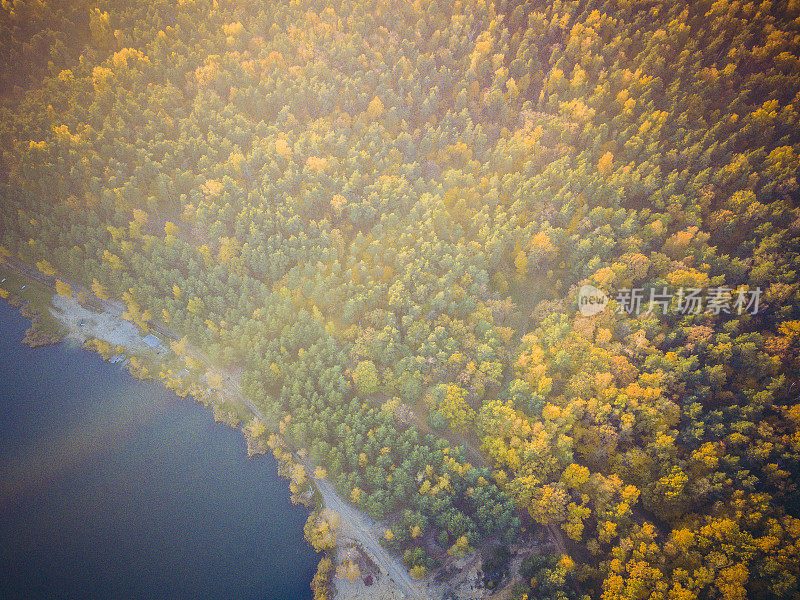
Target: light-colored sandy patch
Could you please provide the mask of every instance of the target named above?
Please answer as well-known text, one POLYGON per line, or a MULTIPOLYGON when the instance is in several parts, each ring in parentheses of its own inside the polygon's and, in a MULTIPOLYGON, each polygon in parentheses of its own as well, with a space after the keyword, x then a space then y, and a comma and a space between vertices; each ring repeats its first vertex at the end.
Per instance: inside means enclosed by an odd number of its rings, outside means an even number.
MULTIPOLYGON (((413 579, 403 564, 380 544, 379 538, 386 529, 368 516, 355 508, 343 499, 328 479, 324 478, 315 481, 324 503, 325 507, 337 513, 340 519, 337 542, 340 546, 345 546, 351 542, 357 544, 387 579, 393 582, 402 593, 397 597, 417 600, 435 600, 441 597, 437 589, 428 586, 426 582, 413 579)), ((310 472, 312 465, 306 461, 305 466, 310 472)))
POLYGON ((478 578, 478 572, 482 565, 482 560, 479 553, 473 553, 453 563, 459 570, 453 578, 443 587, 455 594, 457 598, 463 600, 467 599, 474 600, 478 600, 491 597, 492 593, 475 585, 478 578))
POLYGON ((348 579, 335 578, 335 582, 337 591, 336 600, 401 600, 406 597, 401 591, 397 589, 385 575, 373 576, 374 582, 371 586, 366 586, 360 577, 351 583, 348 579))
MULTIPOLYGON (((408 591, 403 584, 399 584, 391 575, 375 570, 376 566, 365 559, 361 550, 348 545, 340 545, 337 549, 337 566, 349 560, 355 559, 360 565, 361 576, 352 581, 345 577, 334 577, 337 593, 334 600, 436 600, 442 597, 442 590, 434 584, 426 585, 422 595, 411 597, 407 594, 408 591), (365 584, 364 580, 370 574, 373 583, 369 586, 365 584)), ((420 586, 424 586, 426 582, 419 582, 420 586)))
POLYGON ((52 299, 53 308, 51 312, 68 330, 67 337, 82 342, 91 337, 108 342, 113 346, 118 346, 133 351, 143 351, 149 349, 142 340, 142 336, 136 325, 108 312, 95 312, 82 306, 75 299, 55 294, 52 299))

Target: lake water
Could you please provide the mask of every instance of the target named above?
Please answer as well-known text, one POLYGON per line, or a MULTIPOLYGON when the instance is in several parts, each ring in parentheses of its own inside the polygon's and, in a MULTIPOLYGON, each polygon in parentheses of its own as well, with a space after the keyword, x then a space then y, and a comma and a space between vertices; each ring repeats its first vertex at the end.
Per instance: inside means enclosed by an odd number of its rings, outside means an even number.
POLYGON ((214 422, 209 409, 189 399, 181 399, 157 383, 138 381, 117 365, 106 363, 97 354, 63 344, 33 350, 20 343, 30 322, 0 300, 0 598, 139 599, 197 599, 201 598, 299 600, 312 598, 309 586, 318 558, 302 537, 307 510, 290 504, 287 482, 278 477, 272 456, 247 459, 244 438, 235 430, 214 422))

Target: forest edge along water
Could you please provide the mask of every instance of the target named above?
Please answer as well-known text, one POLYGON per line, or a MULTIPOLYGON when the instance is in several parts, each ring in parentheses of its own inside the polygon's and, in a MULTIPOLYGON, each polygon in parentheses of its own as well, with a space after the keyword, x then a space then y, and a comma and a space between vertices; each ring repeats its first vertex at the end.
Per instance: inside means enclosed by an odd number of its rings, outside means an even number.
POLYGON ((214 422, 208 409, 189 399, 181 399, 155 382, 142 381, 68 341, 35 350, 21 344, 27 321, 5 302, 0 300, 1 339, 0 396, 3 401, 0 443, 0 595, 4 598, 57 597, 82 598, 187 598, 228 597, 280 600, 311 597, 310 583, 316 564, 315 554, 301 537, 307 510, 290 505, 285 482, 278 477, 272 456, 247 459, 240 434, 214 422))
MULTIPOLYGON (((121 304, 100 297, 72 281, 67 284, 70 295, 55 293, 59 281, 64 282, 66 278, 49 277, 10 257, 6 257, 2 267, 20 277, 12 300, 34 320, 25 338, 57 342, 63 339, 88 346, 113 363, 124 361, 133 374, 141 378, 153 375, 141 362, 142 355, 155 358, 157 362, 171 352, 185 356, 188 364, 192 360, 198 371, 205 367, 205 374, 200 377, 204 386, 192 390, 194 394, 204 396, 206 402, 214 403, 215 418, 235 426, 238 422, 232 414, 216 408, 233 403, 241 407, 262 423, 268 422, 260 409, 242 394, 238 374, 213 367, 205 353, 182 340, 175 344, 170 344, 177 336, 162 326, 154 328, 164 338, 163 343, 148 345, 144 338, 160 339, 141 333, 136 324, 124 318, 121 304), (56 320, 59 328, 40 332, 42 314, 56 320)), ((376 598, 434 598, 443 595, 440 586, 414 580, 400 562, 380 544, 380 537, 385 528, 344 500, 330 483, 323 479, 316 479, 314 488, 322 505, 340 515, 339 526, 336 536, 338 544, 345 548, 355 545, 376 571, 377 585, 372 589, 353 590, 352 582, 339 581, 344 590, 336 596, 339 600, 351 597, 376 598)), ((242 431, 248 439, 248 454, 264 453, 266 446, 252 438, 252 429, 245 426, 242 431)), ((293 457, 311 474, 315 467, 306 455, 293 457)), ((168 385, 177 383, 160 371, 162 382, 168 385)), ((294 502, 302 496, 296 493, 294 502)), ((301 502, 313 507, 313 502, 301 502)), ((293 458, 288 454, 284 454, 289 461, 293 458)))

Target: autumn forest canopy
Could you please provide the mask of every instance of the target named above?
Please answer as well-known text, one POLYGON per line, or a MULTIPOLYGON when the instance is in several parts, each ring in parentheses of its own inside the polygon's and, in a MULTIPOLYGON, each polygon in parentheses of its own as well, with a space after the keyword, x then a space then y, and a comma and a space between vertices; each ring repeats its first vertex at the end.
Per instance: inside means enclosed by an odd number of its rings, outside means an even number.
POLYGON ((800 394, 798 344, 800 337, 800 1, 475 1, 293 0, 284 6, 258 0, 97 1, 3 0, 0 10, 0 251, 33 267, 45 268, 125 304, 131 320, 178 333, 226 368, 242 368, 244 394, 262 410, 286 447, 307 449, 345 498, 389 527, 383 542, 419 576, 436 571, 447 558, 494 545, 509 546, 542 530, 570 557, 524 561, 513 598, 692 599, 798 598, 800 563, 800 394), (590 317, 579 311, 578 290, 588 283, 611 298, 606 309, 590 317), (622 302, 633 289, 644 290, 640 311, 622 302), (687 290, 703 293, 697 310, 684 310, 687 290), (759 303, 743 311, 734 301, 757 292, 759 303), (650 306, 652 289, 672 298, 650 306))

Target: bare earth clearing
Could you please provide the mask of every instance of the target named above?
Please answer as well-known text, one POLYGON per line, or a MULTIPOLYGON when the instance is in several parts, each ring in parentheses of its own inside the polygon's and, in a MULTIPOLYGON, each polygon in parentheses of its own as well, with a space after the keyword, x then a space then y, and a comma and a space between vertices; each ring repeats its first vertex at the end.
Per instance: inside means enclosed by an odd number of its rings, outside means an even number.
POLYGON ((142 341, 142 336, 136 325, 109 311, 96 312, 80 305, 76 299, 55 294, 52 299, 54 308, 50 312, 69 330, 67 337, 82 342, 91 337, 108 342, 113 346, 118 346, 133 351, 141 351, 149 349, 142 341))
POLYGON ((315 481, 323 499, 325 507, 338 513, 340 519, 339 538, 352 541, 360 545, 363 550, 400 593, 396 597, 420 600, 439 597, 438 591, 429 590, 424 582, 414 580, 402 564, 380 545, 379 537, 386 530, 376 522, 344 501, 327 479, 320 479, 315 481))

